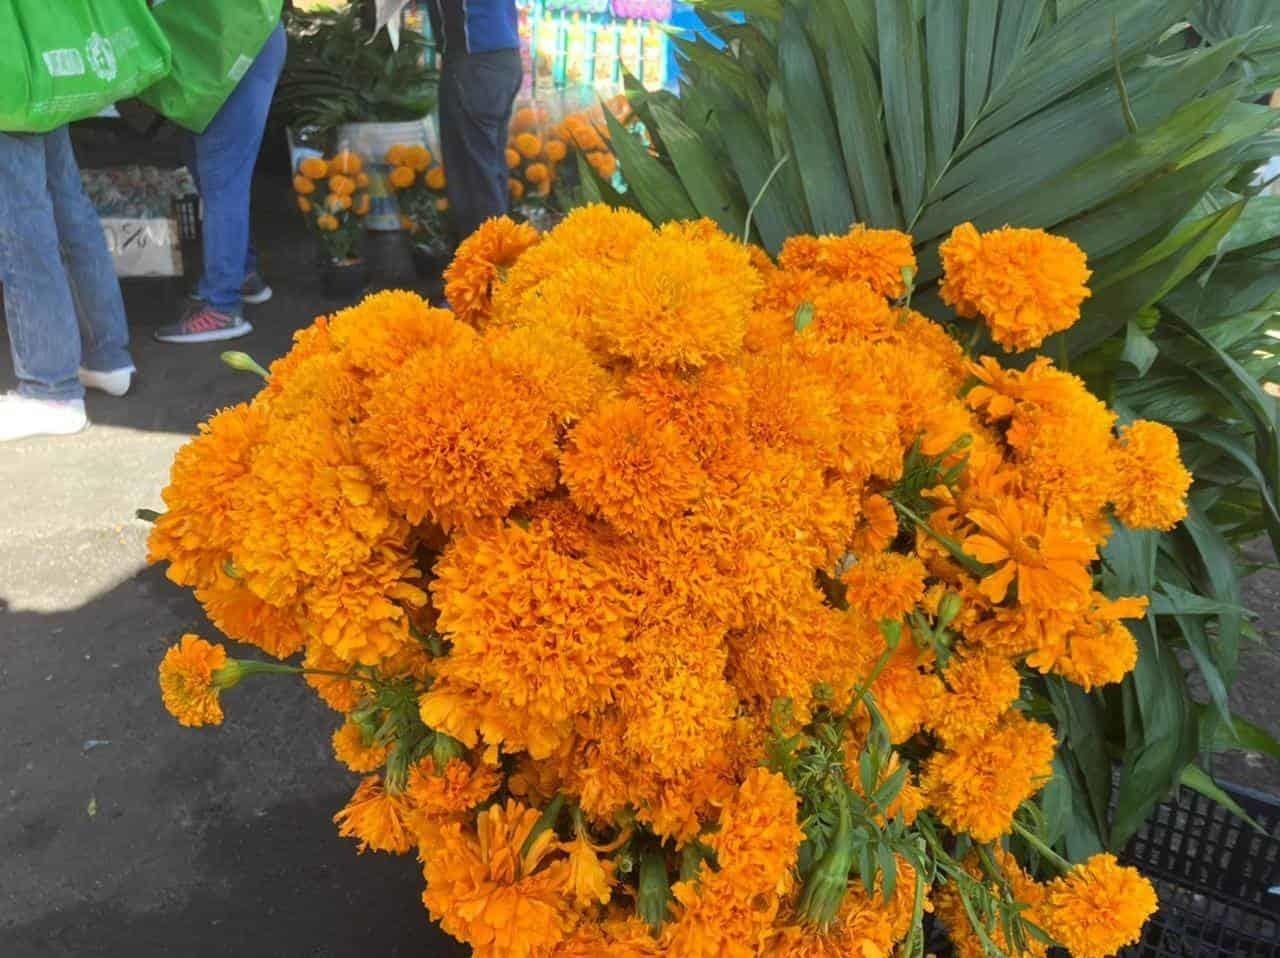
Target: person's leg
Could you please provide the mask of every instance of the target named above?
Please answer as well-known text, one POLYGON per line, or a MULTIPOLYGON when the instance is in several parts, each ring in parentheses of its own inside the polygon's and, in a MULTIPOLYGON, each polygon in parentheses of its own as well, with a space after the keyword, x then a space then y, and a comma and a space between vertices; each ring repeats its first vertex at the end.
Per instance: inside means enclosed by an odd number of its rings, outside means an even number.
POLYGON ((447 191, 457 230, 464 238, 488 218, 508 212, 508 196, 505 151, 510 111, 521 81, 521 62, 517 50, 460 56, 447 63, 440 78, 441 143, 447 181, 447 191))
POLYGON ((96 372, 131 370, 133 365, 128 349, 129 335, 120 287, 98 214, 85 192, 67 128, 63 127, 45 136, 45 151, 48 189, 81 336, 82 352, 81 367, 96 372))
POLYGON ((203 234, 204 272, 196 291, 200 299, 222 312, 237 314, 241 306, 240 290, 249 258, 249 215, 252 178, 271 100, 283 63, 286 43, 283 28, 275 30, 247 72, 206 130, 194 138, 196 174, 204 206, 203 234))
POLYGON ((36 399, 63 400, 83 398, 83 389, 77 377, 81 356, 81 344, 72 292, 62 263, 57 225, 46 167, 46 141, 50 136, 66 135, 65 128, 48 135, 0 134, 0 266, 0 282, 4 287, 4 304, 19 395, 36 399))

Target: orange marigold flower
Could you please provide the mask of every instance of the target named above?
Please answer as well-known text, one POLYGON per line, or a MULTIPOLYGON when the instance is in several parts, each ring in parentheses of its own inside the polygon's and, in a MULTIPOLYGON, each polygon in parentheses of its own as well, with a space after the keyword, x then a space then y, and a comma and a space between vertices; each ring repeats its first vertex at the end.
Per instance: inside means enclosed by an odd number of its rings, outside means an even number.
MULTIPOLYGON (((362 703, 368 687, 362 682, 334 675, 306 673, 304 679, 330 708, 341 713, 350 713, 362 703)), ((303 660, 304 669, 322 670, 326 672, 343 673, 350 671, 350 665, 339 658, 328 648, 317 641, 307 646, 303 660)))
POLYGON ((994 602, 1001 602, 1016 580, 1019 602, 1038 608, 1076 607, 1088 593, 1092 583, 1089 564, 1097 558, 1096 548, 1080 522, 1057 506, 1044 507, 1034 500, 1008 497, 996 503, 992 511, 971 510, 966 515, 981 531, 965 539, 963 549, 979 561, 996 567, 995 571, 982 580, 982 591, 994 602))
MULTIPOLYGON (((1021 920, 1038 926, 1042 921, 1042 907, 1047 889, 1027 874, 1013 857, 998 844, 989 849, 991 860, 998 868, 1003 887, 982 869, 973 854, 965 858, 963 864, 971 876, 985 884, 992 894, 1006 898, 1019 908, 1021 920)), ((937 917, 941 920, 956 951, 956 958, 988 958, 991 953, 971 922, 968 909, 953 883, 939 886, 934 897, 937 917)), ((997 914, 982 929, 984 936, 1011 958, 1044 958, 1049 946, 1031 934, 1022 935, 1025 949, 1016 949, 1008 939, 1004 923, 997 914)))
POLYGON ((1152 884, 1134 868, 1120 865, 1112 854, 1097 854, 1075 867, 1066 875, 1050 883, 1044 910, 1044 927, 1047 932, 1069 950, 1073 958, 1106 958, 1139 939, 1143 925, 1157 909, 1157 897, 1152 884))
POLYGON ((148 541, 148 562, 169 561, 168 577, 177 584, 204 587, 215 585, 232 550, 240 537, 232 511, 238 500, 254 454, 265 433, 267 418, 262 410, 243 404, 219 412, 199 427, 199 435, 181 448, 173 460, 169 484, 161 494, 167 510, 155 523, 148 541))
POLYGON ((505 159, 509 169, 515 169, 521 165, 521 154, 516 150, 509 147, 505 151, 505 159))
POLYGON ((380 382, 369 401, 367 418, 357 428, 356 436, 361 455, 385 489, 391 503, 415 525, 428 518, 448 531, 483 518, 505 515, 512 507, 552 487, 556 480, 556 427, 551 412, 521 381, 498 366, 482 347, 459 343, 455 348, 423 351, 380 382))
POLYGON ((477 948, 477 953, 495 958, 519 958, 548 953, 568 936, 577 922, 571 903, 561 893, 570 867, 565 860, 550 858, 556 852, 555 831, 546 829, 529 843, 529 838, 539 819, 539 811, 512 800, 505 805, 495 805, 477 815, 474 829, 456 822, 444 825, 435 843, 427 849, 424 870, 427 887, 422 900, 446 933, 477 948))
POLYGON ((979 842, 995 841, 1010 830, 1014 813, 1022 802, 1034 795, 1051 775, 1056 742, 1051 727, 1009 711, 980 738, 962 740, 936 753, 925 762, 922 772, 922 786, 931 805, 945 824, 954 831, 967 833, 979 842))
POLYGON ((616 881, 614 874, 617 865, 610 858, 599 856, 597 846, 592 843, 584 827, 578 826, 573 840, 560 846, 568 855, 568 870, 562 892, 571 899, 579 910, 587 911, 594 906, 608 904, 616 881))
POLYGON ((723 234, 693 235, 668 226, 633 249, 625 268, 605 272, 601 288, 595 290, 597 324, 613 353, 648 367, 700 367, 712 360, 731 356, 741 349, 746 327, 746 318, 760 282, 746 249, 723 234))
POLYGON ((939 290, 942 299, 964 318, 982 315, 994 340, 1010 352, 1038 347, 1048 335, 1068 329, 1080 318, 1080 305, 1091 293, 1085 284, 1091 275, 1083 251, 1068 239, 1051 235, 1039 229, 1003 228, 981 235, 970 223, 958 225, 939 249, 945 274, 939 290))
POLYGON ((356 182, 354 178, 340 173, 336 173, 328 178, 328 185, 330 193, 343 196, 350 196, 355 192, 356 186, 356 182))
POLYGON ((916 556, 890 552, 869 553, 849 568, 841 578, 846 587, 846 599, 851 608, 875 620, 900 619, 917 606, 924 597, 924 583, 926 572, 924 565, 916 556))
POLYGON ((890 299, 902 297, 906 292, 904 273, 915 274, 916 262, 910 235, 894 230, 869 229, 861 224, 857 224, 844 236, 825 236, 818 239, 814 268, 834 279, 866 282, 880 296, 890 299))
POLYGON ((405 793, 416 807, 431 815, 447 815, 470 811, 491 796, 503 781, 497 770, 483 764, 475 765, 458 758, 450 760, 442 770, 438 768, 433 758, 428 756, 411 769, 405 793))
POLYGON ((496 366, 511 377, 533 402, 540 403, 557 422, 566 424, 585 416, 611 388, 611 378, 596 362, 589 348, 582 342, 558 331, 540 326, 500 328, 488 340, 489 349, 496 366))
POLYGON ((504 704, 518 720, 513 724, 564 723, 609 701, 620 678, 625 640, 631 621, 628 604, 607 573, 586 561, 561 554, 553 548, 550 531, 539 521, 526 530, 511 523, 455 537, 436 565, 436 577, 431 587, 434 604, 440 614, 438 628, 452 640, 452 650, 440 663, 441 678, 475 688, 504 704))
POLYGON ((447 178, 444 168, 440 166, 435 166, 426 171, 423 181, 428 188, 434 191, 443 191, 447 185, 447 178))
POLYGON ((358 851, 362 853, 369 849, 403 855, 413 848, 412 834, 407 824, 411 809, 406 797, 387 791, 378 775, 372 775, 363 779, 347 805, 333 816, 334 823, 339 825, 339 836, 356 838, 359 842, 358 851))
POLYGON ((525 178, 531 183, 540 185, 547 182, 550 178, 550 174, 546 165, 542 163, 531 163, 525 170, 525 178))
POLYGON ((329 166, 321 157, 305 157, 299 164, 298 171, 304 176, 312 180, 318 180, 325 179, 329 174, 329 166))
POLYGON ((538 156, 542 149, 542 140, 534 133, 525 132, 519 134, 512 140, 512 144, 518 153, 529 160, 538 156))
POLYGON ((415 171, 411 167, 405 166, 397 166, 393 168, 388 176, 388 180, 391 186, 396 189, 405 189, 413 185, 416 177, 415 171))
POLYGON ((553 138, 546 141, 545 152, 547 159, 554 163, 558 163, 565 159, 567 152, 567 146, 563 140, 553 138))
POLYGON ((1027 658, 1027 664, 1042 672, 1059 674, 1088 691, 1096 686, 1119 682, 1135 667, 1138 651, 1136 640, 1121 619, 1143 617, 1147 608, 1146 597, 1127 597, 1111 600, 1095 592, 1087 608, 1065 614, 1048 614, 1042 617, 1037 628, 1026 631, 1038 639, 1027 658))
POLYGON ((584 510, 600 515, 622 531, 638 535, 653 531, 685 509, 699 494, 705 480, 688 440, 672 425, 660 425, 652 421, 638 400, 616 400, 600 407, 576 425, 570 435, 570 444, 561 457, 561 476, 574 501, 584 510))
POLYGON ((314 193, 316 189, 315 183, 306 176, 300 174, 293 177, 293 188, 296 193, 303 197, 308 196, 314 193))
POLYGON ((525 190, 524 184, 519 179, 510 178, 508 181, 509 192, 512 199, 519 200, 523 197, 525 190))
POLYGON ((433 155, 427 148, 421 145, 414 145, 407 148, 405 152, 405 164, 417 172, 427 171, 433 161, 433 155))
POLYGON ((360 725, 348 720, 334 732, 331 742, 336 759, 354 772, 365 773, 376 771, 386 763, 388 751, 386 746, 366 741, 364 731, 360 725))
POLYGON ((1177 435, 1169 426, 1156 422, 1139 420, 1121 430, 1117 452, 1116 487, 1112 494, 1117 516, 1130 528, 1169 531, 1188 514, 1186 498, 1193 477, 1181 462, 1177 435))
POLYGON ((192 634, 184 634, 178 643, 167 651, 159 667, 159 682, 165 707, 183 726, 194 727, 222 724, 223 714, 219 701, 220 690, 228 686, 217 674, 226 666, 228 659, 224 648, 210 643, 192 634))
POLYGON ((351 176, 355 176, 362 172, 364 165, 363 161, 358 154, 345 150, 335 155, 329 164, 329 172, 335 172, 351 176))
POLYGON ((298 610, 288 606, 280 607, 269 604, 252 592, 243 582, 233 579, 221 572, 213 585, 196 589, 196 596, 212 623, 230 639, 253 645, 279 659, 287 658, 302 650, 306 642, 306 635, 299 619, 298 610))
POLYGON ((495 285, 502 281, 507 271, 516 263, 523 253, 538 242, 538 232, 526 223, 518 224, 506 217, 496 217, 487 221, 460 244, 453 260, 444 273, 446 295, 456 315, 461 319, 474 325, 482 324, 488 317, 495 285))
POLYGON ((898 524, 896 512, 891 501, 879 494, 872 494, 863 498, 861 505, 861 517, 852 537, 851 545, 855 553, 860 556, 882 551, 888 547, 898 535, 898 524))
POLYGON ((944 675, 947 691, 925 723, 947 743, 982 736, 1006 712, 1020 693, 1020 676, 1012 661, 1006 656, 993 650, 973 649, 958 654, 949 661, 944 675))

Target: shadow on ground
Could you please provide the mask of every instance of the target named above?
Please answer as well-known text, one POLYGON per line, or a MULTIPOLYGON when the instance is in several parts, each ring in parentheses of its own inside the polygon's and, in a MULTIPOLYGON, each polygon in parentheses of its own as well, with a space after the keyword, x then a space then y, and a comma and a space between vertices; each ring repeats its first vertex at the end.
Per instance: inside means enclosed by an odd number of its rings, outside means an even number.
POLYGON ((81 608, 53 614, 0 610, 5 652, 0 669, 0 722, 8 742, 0 757, 0 948, 5 958, 216 956, 450 956, 466 954, 428 923, 420 898, 422 877, 414 858, 357 853, 353 843, 338 836, 331 818, 359 781, 334 763, 327 740, 338 720, 303 684, 293 679, 238 687, 223 698, 228 720, 218 728, 183 730, 162 710, 154 671, 166 645, 182 631, 205 629, 202 614, 189 595, 149 568, 81 608))

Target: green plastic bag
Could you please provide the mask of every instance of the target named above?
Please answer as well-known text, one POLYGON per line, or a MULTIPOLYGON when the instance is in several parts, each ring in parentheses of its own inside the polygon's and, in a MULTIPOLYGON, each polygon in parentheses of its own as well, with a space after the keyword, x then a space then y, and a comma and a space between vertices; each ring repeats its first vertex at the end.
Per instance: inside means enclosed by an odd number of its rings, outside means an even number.
POLYGON ((131 97, 169 72, 170 47, 143 0, 3 0, 0 4, 0 132, 46 132, 77 119, 93 116, 115 101, 131 97))
POLYGON ((172 73, 141 94, 141 99, 168 119, 196 133, 203 132, 250 66, 281 18, 282 0, 156 0, 151 11, 173 49, 172 73))

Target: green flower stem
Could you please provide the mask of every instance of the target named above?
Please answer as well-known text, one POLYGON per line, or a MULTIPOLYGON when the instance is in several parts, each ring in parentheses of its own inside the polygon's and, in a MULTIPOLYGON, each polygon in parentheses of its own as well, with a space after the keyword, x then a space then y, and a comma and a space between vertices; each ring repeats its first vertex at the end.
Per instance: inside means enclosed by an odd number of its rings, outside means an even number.
POLYGON ((1064 873, 1069 872, 1073 867, 1071 863, 1057 853, 1033 832, 1015 820, 1013 824, 1013 830, 1018 834, 1034 849, 1043 857, 1050 862, 1060 871, 1064 873))
POLYGON ((968 571, 975 576, 984 577, 990 573, 991 569, 973 557, 964 552, 960 545, 953 539, 936 531, 923 519, 907 506, 895 501, 895 508, 909 519, 919 528, 942 545, 952 556, 958 562, 968 571))

